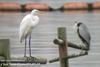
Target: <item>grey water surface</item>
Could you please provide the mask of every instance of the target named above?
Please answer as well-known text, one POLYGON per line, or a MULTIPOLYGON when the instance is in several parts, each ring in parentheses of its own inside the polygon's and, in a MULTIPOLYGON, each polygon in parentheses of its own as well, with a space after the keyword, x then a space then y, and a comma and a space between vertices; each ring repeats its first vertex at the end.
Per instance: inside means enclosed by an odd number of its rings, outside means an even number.
MULTIPOLYGON (((57 45, 54 45, 53 41, 56 37, 57 39, 57 28, 60 27, 66 27, 67 29, 67 40, 77 44, 81 44, 81 42, 79 38, 78 38, 76 33, 74 33, 73 26, 75 21, 79 21, 84 23, 85 24, 86 24, 89 29, 91 36, 91 44, 89 54, 83 57, 76 58, 72 59, 69 60, 69 67, 99 67, 100 65, 100 32, 100 12, 89 12, 85 11, 79 12, 71 12, 69 11, 65 12, 56 11, 52 12, 43 12, 43 15, 40 15, 40 21, 36 28, 33 29, 32 38, 32 46, 31 44, 32 50, 32 56, 38 56, 43 57, 48 59, 48 60, 59 56, 58 48, 57 45)), ((8 13, 4 12, 6 13, 0 13, 0 39, 10 39, 10 45, 11 57, 22 57, 24 53, 24 43, 22 44, 19 43, 19 33, 18 35, 19 30, 19 26, 22 19, 25 15, 29 13, 29 12, 24 13, 16 12, 12 13, 8 13)), ((59 64, 59 62, 55 62, 55 63, 43 65, 39 65, 23 64, 17 64, 11 66, 13 67, 23 67, 21 66, 30 67, 60 67, 59 64)), ((78 53, 81 51, 72 48, 68 48, 68 53, 69 55, 74 53, 78 53)), ((28 55, 28 45, 27 47, 27 57, 28 55)))

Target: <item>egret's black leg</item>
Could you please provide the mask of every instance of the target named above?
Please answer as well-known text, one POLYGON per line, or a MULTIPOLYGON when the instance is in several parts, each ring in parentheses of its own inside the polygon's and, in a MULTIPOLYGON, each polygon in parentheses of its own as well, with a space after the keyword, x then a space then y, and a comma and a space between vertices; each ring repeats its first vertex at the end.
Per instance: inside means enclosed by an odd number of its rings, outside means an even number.
POLYGON ((31 35, 30 33, 29 40, 29 54, 31 58, 31 35))
POLYGON ((24 53, 24 57, 26 57, 26 49, 27 39, 25 37, 25 46, 24 53))

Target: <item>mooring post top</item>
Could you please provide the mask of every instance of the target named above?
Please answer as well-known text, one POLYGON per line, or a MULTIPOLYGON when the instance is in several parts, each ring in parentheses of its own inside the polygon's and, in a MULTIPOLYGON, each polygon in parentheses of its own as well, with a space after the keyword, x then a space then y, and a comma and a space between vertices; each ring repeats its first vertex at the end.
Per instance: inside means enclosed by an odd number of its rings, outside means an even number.
POLYGON ((57 34, 58 32, 58 38, 54 39, 53 43, 59 45, 63 45, 65 41, 66 35, 66 28, 64 27, 58 27, 57 31, 58 29, 57 34))

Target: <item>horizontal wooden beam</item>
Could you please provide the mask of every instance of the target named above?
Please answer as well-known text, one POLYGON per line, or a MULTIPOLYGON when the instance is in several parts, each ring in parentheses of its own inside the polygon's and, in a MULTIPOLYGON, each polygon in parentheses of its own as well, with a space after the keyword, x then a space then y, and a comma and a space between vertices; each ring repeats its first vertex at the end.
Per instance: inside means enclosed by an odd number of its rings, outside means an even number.
POLYGON ((43 58, 35 58, 31 57, 30 59, 30 57, 24 58, 26 57, 22 57, 20 58, 14 58, 10 60, 0 60, 0 64, 5 63, 22 63, 20 64, 24 63, 22 64, 27 63, 33 63, 38 64, 36 63, 45 64, 47 63, 47 60, 43 58), (17 60, 12 60, 15 59, 17 60))
MULTIPOLYGON (((76 49, 87 50, 85 51, 90 50, 88 48, 82 45, 78 45, 70 42, 68 42, 68 47, 71 47, 76 49)), ((60 39, 54 39, 53 43, 54 41, 54 44, 61 45, 65 42, 64 41, 60 39)))
MULTIPOLYGON (((65 58, 62 58, 65 60, 74 58, 87 55, 89 53, 85 51, 86 52, 80 52, 80 54, 74 54, 70 55, 65 58)), ((59 57, 49 60, 49 63, 51 63, 59 61, 59 57)))
POLYGON ((68 43, 68 47, 72 47, 72 48, 84 50, 88 51, 89 50, 88 47, 82 46, 84 45, 79 45, 69 42, 68 43))
POLYGON ((47 63, 43 61, 30 61, 18 60, 0 60, 0 64, 5 63, 22 63, 20 64, 24 63, 22 64, 27 63, 33 63, 38 64, 36 63, 45 64, 47 63))

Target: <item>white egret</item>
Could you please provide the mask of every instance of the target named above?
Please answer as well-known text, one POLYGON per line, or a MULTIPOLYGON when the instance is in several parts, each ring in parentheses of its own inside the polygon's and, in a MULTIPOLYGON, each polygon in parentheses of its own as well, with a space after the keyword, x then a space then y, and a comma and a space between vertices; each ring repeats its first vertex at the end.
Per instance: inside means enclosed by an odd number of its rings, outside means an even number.
POLYGON ((20 28, 19 35, 20 42, 21 44, 24 40, 25 41, 25 45, 24 56, 26 56, 26 48, 27 42, 27 38, 29 38, 29 54, 31 58, 31 34, 33 29, 39 22, 39 16, 38 18, 37 14, 39 11, 35 9, 34 9, 30 12, 32 13, 27 14, 22 20, 20 24, 20 28))
POLYGON ((86 25, 80 22, 75 22, 74 28, 82 42, 84 43, 88 50, 89 50, 91 37, 90 34, 90 33, 86 25))

